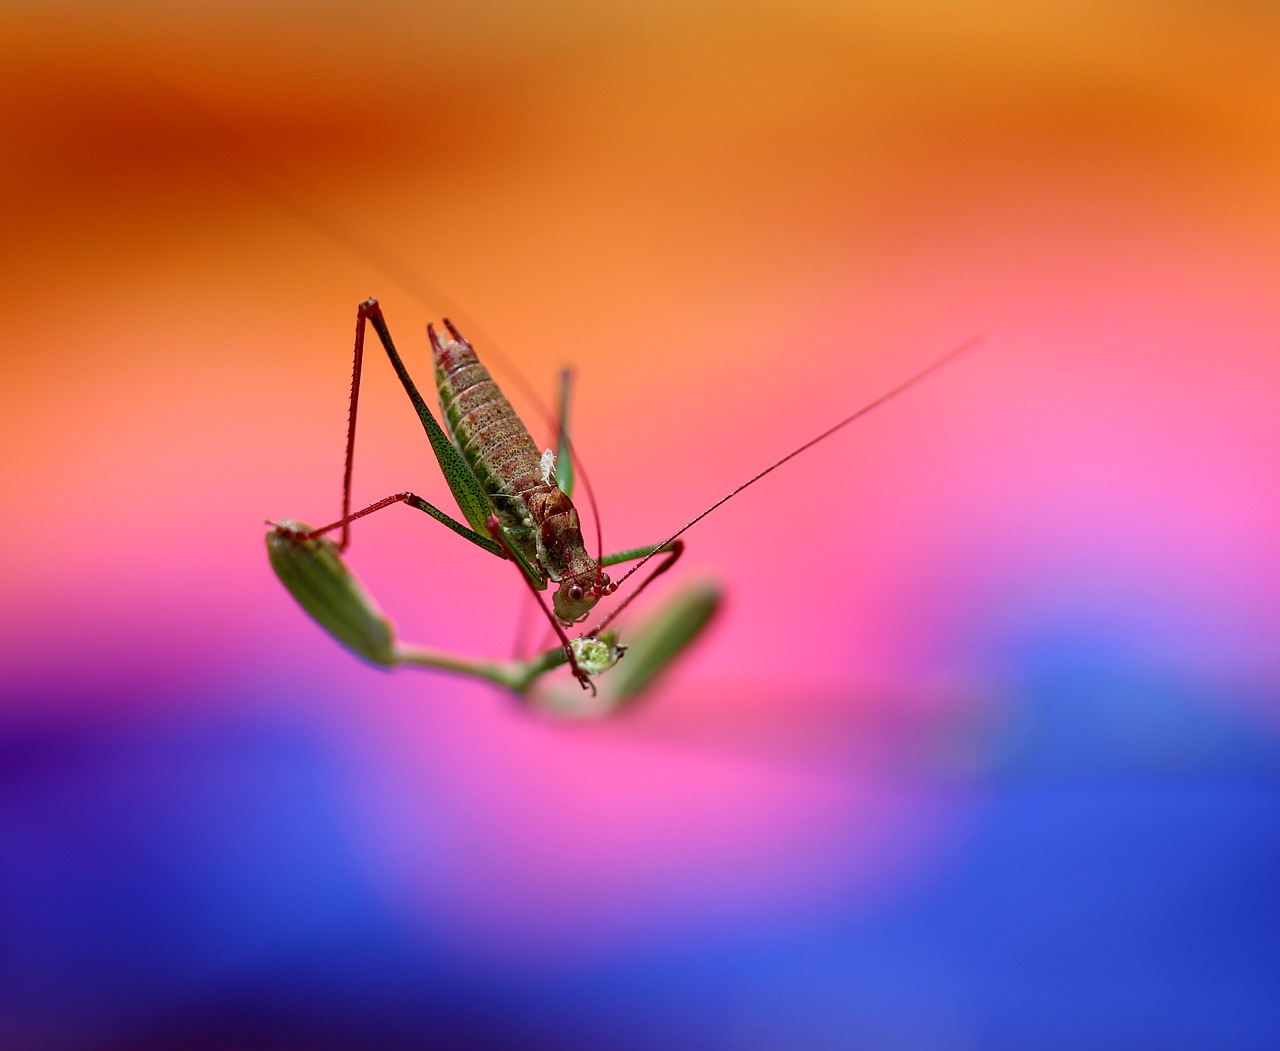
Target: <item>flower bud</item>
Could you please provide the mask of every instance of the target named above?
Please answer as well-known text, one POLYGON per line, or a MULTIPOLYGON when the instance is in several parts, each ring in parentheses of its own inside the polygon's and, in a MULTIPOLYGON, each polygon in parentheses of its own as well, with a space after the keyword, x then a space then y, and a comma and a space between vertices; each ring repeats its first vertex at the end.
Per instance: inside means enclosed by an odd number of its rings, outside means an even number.
POLYGON ((326 537, 308 540, 299 538, 298 534, 304 534, 312 528, 295 520, 284 519, 265 535, 269 558, 275 572, 288 591, 309 615, 342 645, 357 655, 378 665, 394 664, 394 628, 340 557, 335 544, 326 537))
POLYGON ((627 650, 627 646, 618 644, 616 633, 608 631, 599 637, 587 636, 572 638, 570 644, 577 666, 589 676, 599 675, 613 667, 627 650))
POLYGON ((717 584, 705 581, 689 584, 676 594, 636 631, 628 633, 630 637, 628 658, 611 678, 612 694, 616 702, 625 702, 635 698, 651 687, 653 683, 702 633, 718 610, 723 598, 723 592, 717 584))

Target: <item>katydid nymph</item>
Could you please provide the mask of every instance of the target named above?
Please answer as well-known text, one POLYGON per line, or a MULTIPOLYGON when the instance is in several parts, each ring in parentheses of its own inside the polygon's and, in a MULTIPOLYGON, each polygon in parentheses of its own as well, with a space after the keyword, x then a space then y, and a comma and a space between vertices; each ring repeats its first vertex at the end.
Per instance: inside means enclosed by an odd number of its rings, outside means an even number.
MULTIPOLYGON (((339 554, 349 545, 351 522, 398 502, 426 513, 488 553, 514 562, 560 638, 568 662, 583 688, 593 688, 588 666, 564 628, 586 620, 599 599, 617 590, 602 567, 645 557, 661 550, 669 556, 652 571, 645 583, 664 572, 679 557, 684 543, 678 540, 594 558, 586 551, 578 513, 571 499, 572 470, 565 424, 560 424, 560 468, 551 449, 540 454, 524 424, 477 357, 473 348, 446 318, 447 337, 428 327, 444 431, 425 401, 399 355, 377 300, 369 299, 358 306, 341 519, 319 529, 305 530, 281 523, 273 531, 278 540, 308 542, 340 529, 339 554), (440 467, 466 522, 461 522, 411 492, 399 492, 353 513, 349 508, 356 421, 367 326, 373 327, 422 423, 440 467), (541 594, 550 583, 558 584, 549 610, 541 594)), ((604 621, 585 637, 596 640, 605 626, 604 621)), ((566 410, 567 394, 562 397, 562 415, 566 410)))
MULTIPOLYGON (((347 647, 378 664, 417 663, 481 676, 523 695, 536 677, 566 661, 581 685, 596 692, 592 677, 614 666, 626 649, 607 628, 632 599, 676 562, 683 550, 682 534, 712 511, 795 456, 907 389, 973 345, 971 339, 763 469, 659 542, 609 555, 588 552, 573 500, 573 452, 567 436, 567 378, 562 392, 558 450, 540 453, 526 427, 461 333, 446 318, 444 335, 428 325, 442 425, 426 403, 399 354, 377 301, 371 298, 358 306, 341 517, 315 530, 288 519, 275 524, 267 539, 273 565, 281 579, 308 612, 347 647), (348 546, 352 522, 399 502, 422 511, 491 555, 512 561, 559 638, 561 647, 525 664, 476 663, 393 642, 390 627, 338 557, 348 546), (352 512, 351 487, 356 422, 366 331, 371 325, 420 419, 464 521, 460 521, 410 491, 396 493, 352 512), (566 629, 588 619, 598 602, 616 592, 620 584, 655 557, 661 559, 626 598, 582 635, 571 639, 566 629), (634 562, 615 583, 604 567, 634 562), (556 584, 550 607, 541 593, 556 584)), ((653 651, 620 692, 630 698, 703 629, 718 605, 719 591, 704 587, 683 594, 666 618, 644 634, 653 651)))

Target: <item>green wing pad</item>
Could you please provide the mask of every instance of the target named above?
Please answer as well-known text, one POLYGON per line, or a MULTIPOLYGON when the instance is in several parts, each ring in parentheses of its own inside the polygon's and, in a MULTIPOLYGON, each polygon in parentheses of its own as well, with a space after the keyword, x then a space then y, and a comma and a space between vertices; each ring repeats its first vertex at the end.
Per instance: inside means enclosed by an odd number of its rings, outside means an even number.
POLYGON ((487 523, 493 511, 483 489, 468 465, 435 419, 433 414, 424 405, 419 414, 426 430, 439 466, 462 513, 475 531, 488 536, 487 523))

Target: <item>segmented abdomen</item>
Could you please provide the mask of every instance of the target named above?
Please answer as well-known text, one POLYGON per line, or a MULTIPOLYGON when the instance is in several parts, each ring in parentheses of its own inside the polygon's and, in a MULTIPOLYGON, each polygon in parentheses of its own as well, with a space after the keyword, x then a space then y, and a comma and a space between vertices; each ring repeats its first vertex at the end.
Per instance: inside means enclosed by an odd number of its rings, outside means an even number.
POLYGON ((442 340, 433 355, 441 409, 445 427, 486 492, 509 542, 537 564, 536 523, 530 507, 531 497, 548 494, 553 487, 543 481, 539 451, 521 420, 470 347, 452 340, 442 340))

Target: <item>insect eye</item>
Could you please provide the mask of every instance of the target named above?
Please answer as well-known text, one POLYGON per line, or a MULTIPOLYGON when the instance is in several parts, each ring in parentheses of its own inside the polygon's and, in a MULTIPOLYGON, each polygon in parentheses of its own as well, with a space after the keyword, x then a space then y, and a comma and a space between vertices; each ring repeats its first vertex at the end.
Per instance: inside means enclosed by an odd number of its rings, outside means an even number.
POLYGON ((569 598, 573 601, 580 601, 583 597, 583 589, 579 586, 575 584, 569 588, 569 598))

